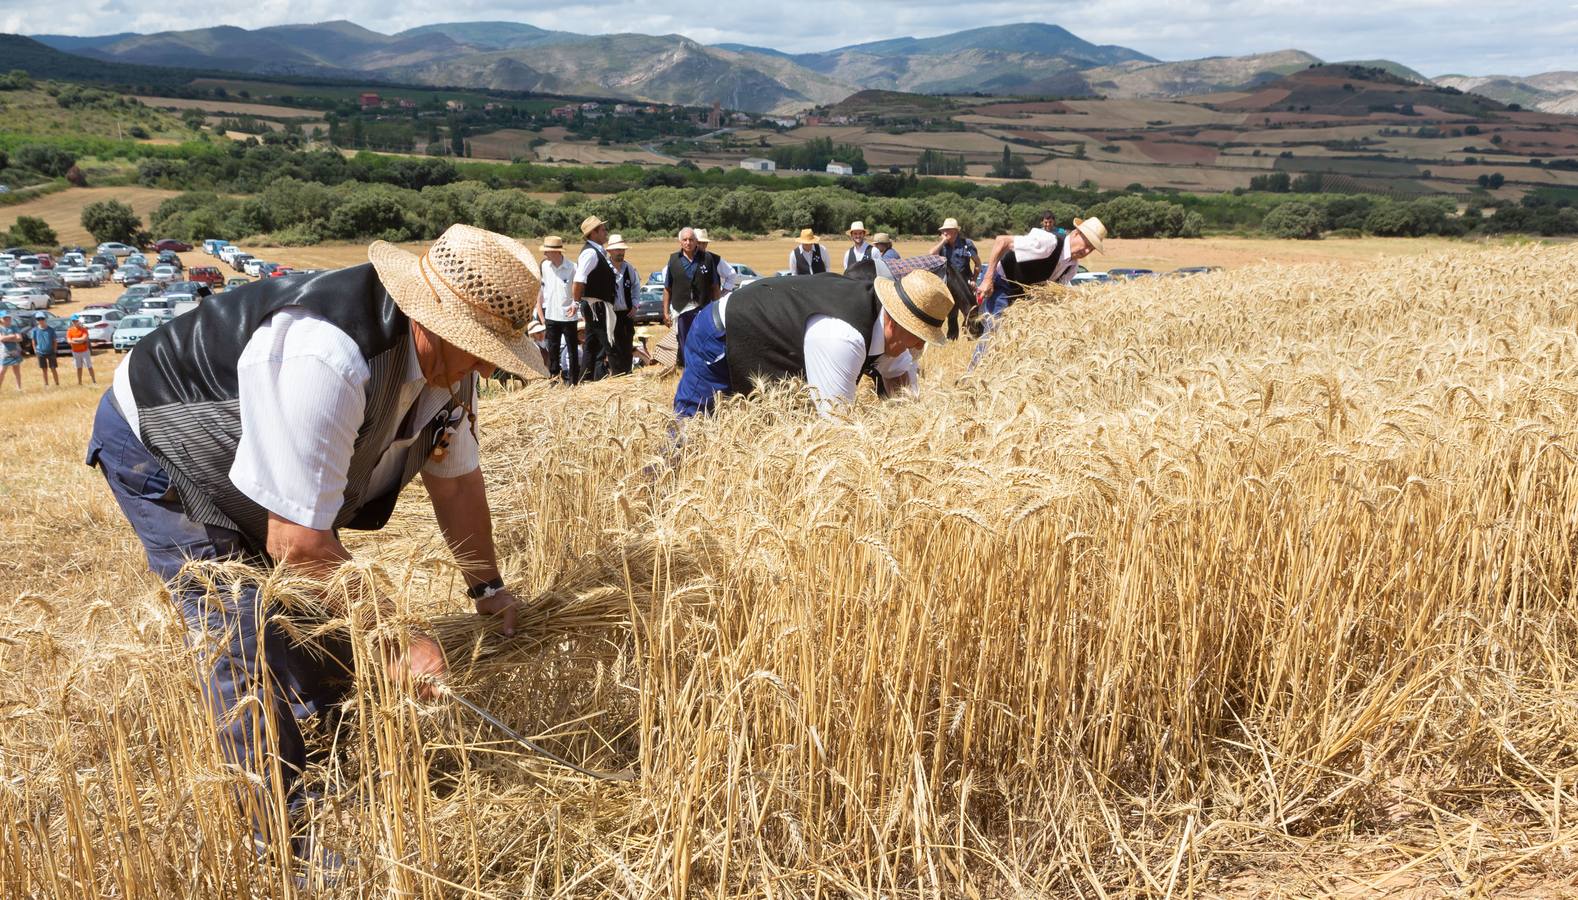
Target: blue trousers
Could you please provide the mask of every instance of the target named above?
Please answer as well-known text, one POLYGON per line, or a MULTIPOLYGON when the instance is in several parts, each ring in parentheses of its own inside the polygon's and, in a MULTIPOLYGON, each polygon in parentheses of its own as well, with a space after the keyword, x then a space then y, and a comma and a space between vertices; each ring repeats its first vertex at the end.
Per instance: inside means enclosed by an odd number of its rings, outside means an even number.
POLYGON ((256 834, 266 841, 271 777, 277 768, 292 810, 301 803, 300 776, 309 760, 299 722, 319 712, 336 721, 335 708, 351 687, 351 648, 345 639, 322 638, 310 645, 295 645, 274 617, 283 611, 277 608, 260 609, 255 584, 209 588, 180 573, 187 560, 241 560, 264 566, 269 561, 247 550, 241 534, 188 519, 164 469, 137 438, 107 392, 97 408, 86 463, 100 467, 115 498, 142 543, 151 571, 165 582, 182 613, 188 632, 188 643, 202 652, 199 676, 201 696, 217 723, 220 749, 227 761, 263 777, 265 783, 240 802, 253 815, 256 834))
POLYGON ((677 338, 676 366, 681 369, 686 368, 686 340, 699 311, 698 309, 692 308, 675 317, 675 327, 677 338))
POLYGON ((976 343, 967 371, 973 369, 985 355, 990 344, 992 333, 995 329, 998 317, 1017 299, 1008 295, 1002 285, 994 283, 993 292, 986 297, 982 305, 982 332, 976 343))
POLYGON ((717 326, 714 306, 709 305, 694 317, 686 332, 683 347, 687 361, 674 398, 674 411, 679 418, 686 418, 712 411, 718 395, 732 393, 730 372, 726 357, 725 332, 717 326))

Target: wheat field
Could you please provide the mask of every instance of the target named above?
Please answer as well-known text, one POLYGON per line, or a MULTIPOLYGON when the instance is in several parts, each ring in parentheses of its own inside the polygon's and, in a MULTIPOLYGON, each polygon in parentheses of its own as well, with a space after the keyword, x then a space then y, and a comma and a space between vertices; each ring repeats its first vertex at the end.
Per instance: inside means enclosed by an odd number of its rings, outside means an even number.
MULTIPOLYGON (((383 533, 355 536, 359 559, 328 590, 347 603, 376 590, 395 611, 336 620, 357 646, 359 687, 324 764, 308 776, 322 793, 304 827, 350 861, 333 884, 255 851, 232 798, 247 776, 224 768, 210 740, 179 615, 146 573, 135 541, 96 474, 78 465, 94 393, 72 392, 82 424, 39 432, 37 400, 8 398, 0 433, 18 453, 4 478, 0 627, 0 890, 7 896, 839 897, 1551 896, 1577 893, 1578 668, 1573 544, 1578 532, 1578 246, 1458 251, 1376 267, 1271 266, 1038 296, 1011 309, 973 373, 967 343, 928 352, 920 398, 883 404, 868 396, 837 420, 819 420, 794 391, 730 402, 670 440, 672 379, 642 375, 568 390, 541 385, 489 393, 482 406, 484 461, 505 569, 531 608, 515 638, 500 638, 473 619, 418 488, 383 533), (561 756, 626 780, 594 780, 543 762, 446 699, 421 704, 384 680, 370 639, 406 626, 431 630, 451 659, 451 688, 561 756)), ((279 604, 313 606, 311 587, 276 576, 266 590, 279 604)), ((246 573, 210 570, 216 592, 246 573)))

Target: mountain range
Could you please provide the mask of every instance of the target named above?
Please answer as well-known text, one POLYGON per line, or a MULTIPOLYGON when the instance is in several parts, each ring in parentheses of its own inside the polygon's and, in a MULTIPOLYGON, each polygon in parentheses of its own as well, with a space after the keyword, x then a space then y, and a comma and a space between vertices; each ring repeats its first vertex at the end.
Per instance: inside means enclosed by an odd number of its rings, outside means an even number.
MULTIPOLYGON (((92 37, 41 34, 33 39, 60 51, 102 61, 266 75, 315 76, 621 98, 696 106, 717 102, 728 108, 781 114, 835 103, 858 91, 1163 98, 1254 89, 1322 60, 1297 50, 1183 61, 1161 61, 1126 47, 1093 44, 1054 24, 1025 23, 977 28, 929 38, 908 37, 858 44, 815 53, 793 53, 743 44, 706 45, 683 36, 634 34, 584 35, 510 22, 468 22, 427 25, 388 35, 345 21, 245 29, 227 26, 149 34, 123 33, 92 37)), ((1578 113, 1578 72, 1520 78, 1448 76, 1435 83, 1546 111, 1578 113)), ((1389 60, 1353 61, 1424 83, 1425 76, 1389 60)))

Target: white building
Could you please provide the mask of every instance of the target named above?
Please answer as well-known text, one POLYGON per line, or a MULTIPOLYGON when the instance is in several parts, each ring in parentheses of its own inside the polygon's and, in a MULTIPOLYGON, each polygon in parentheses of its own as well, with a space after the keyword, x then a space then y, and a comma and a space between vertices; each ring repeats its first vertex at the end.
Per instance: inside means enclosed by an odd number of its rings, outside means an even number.
POLYGON ((776 165, 772 160, 761 158, 748 158, 740 161, 740 168, 753 171, 766 172, 774 172, 776 169, 776 165))
POLYGON ((828 174, 841 175, 853 175, 853 169, 850 164, 834 161, 827 164, 826 171, 828 174))

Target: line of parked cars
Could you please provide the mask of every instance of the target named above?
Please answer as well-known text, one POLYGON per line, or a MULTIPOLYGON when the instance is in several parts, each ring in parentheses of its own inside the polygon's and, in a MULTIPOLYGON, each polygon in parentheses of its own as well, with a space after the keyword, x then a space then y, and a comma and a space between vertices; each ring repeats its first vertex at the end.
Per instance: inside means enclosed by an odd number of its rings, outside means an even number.
POLYGON ((247 252, 232 243, 218 239, 210 239, 202 241, 202 248, 204 252, 231 266, 233 270, 243 273, 254 278, 279 277, 296 272, 292 268, 268 261, 247 252))

